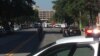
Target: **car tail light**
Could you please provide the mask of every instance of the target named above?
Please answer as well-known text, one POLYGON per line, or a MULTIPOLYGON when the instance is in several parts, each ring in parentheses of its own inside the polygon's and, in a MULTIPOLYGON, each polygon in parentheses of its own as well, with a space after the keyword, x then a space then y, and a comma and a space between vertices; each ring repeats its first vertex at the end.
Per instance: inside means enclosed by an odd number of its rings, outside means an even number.
POLYGON ((93 30, 90 30, 90 29, 85 32, 87 33, 93 33, 93 30))

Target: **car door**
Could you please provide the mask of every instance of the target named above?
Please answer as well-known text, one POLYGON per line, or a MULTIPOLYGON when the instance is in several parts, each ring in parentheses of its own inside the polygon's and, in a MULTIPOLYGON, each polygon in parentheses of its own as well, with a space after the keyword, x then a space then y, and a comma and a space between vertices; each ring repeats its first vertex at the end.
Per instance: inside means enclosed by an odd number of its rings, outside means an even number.
MULTIPOLYGON (((68 44, 62 44, 53 46, 49 48, 42 52, 38 55, 36 56, 93 56, 94 51, 93 51, 92 47, 88 44, 80 44, 70 43, 68 44)), ((35 56, 37 55, 32 55, 35 56)))

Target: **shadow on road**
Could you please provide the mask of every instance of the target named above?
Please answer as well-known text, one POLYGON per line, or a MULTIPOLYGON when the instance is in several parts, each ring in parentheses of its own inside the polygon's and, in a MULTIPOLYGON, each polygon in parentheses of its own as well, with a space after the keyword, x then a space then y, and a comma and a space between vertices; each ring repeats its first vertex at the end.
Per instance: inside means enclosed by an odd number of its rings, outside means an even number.
POLYGON ((32 53, 27 56, 29 56, 33 55, 36 51, 37 53, 37 50, 39 50, 41 44, 46 34, 60 34, 60 32, 52 31, 40 31, 42 30, 36 31, 31 30, 29 31, 19 31, 12 34, 6 35, 1 37, 0 40, 0 54, 15 53, 13 54, 22 53, 32 53))
POLYGON ((0 54, 6 54, 12 51, 12 53, 28 53, 33 51, 34 50, 38 49, 39 44, 40 42, 38 36, 37 31, 18 31, 20 32, 16 32, 12 34, 5 35, 0 38, 0 54), (26 40, 30 39, 30 41, 28 41, 26 40), (16 47, 17 50, 15 50, 16 47), (25 43, 24 44, 24 42, 25 42, 25 43), (23 45, 23 46, 22 47, 22 45, 23 45))
MULTIPOLYGON (((33 54, 36 53, 38 50, 41 50, 41 49, 38 49, 43 47, 40 47, 41 44, 44 40, 46 37, 45 36, 46 34, 61 34, 61 32, 58 31, 43 31, 43 32, 40 32, 40 31, 38 32, 38 37, 39 39, 38 39, 40 42, 39 42, 39 45, 36 46, 40 48, 36 48, 36 51, 31 52, 31 54, 28 55, 28 56, 32 56, 33 54)), ((49 42, 48 44, 50 44, 49 42)), ((44 47, 44 46, 43 46, 44 47)))
POLYGON ((61 32, 57 31, 45 31, 46 34, 61 34, 61 32))
POLYGON ((32 48, 31 50, 30 48, 30 54, 26 56, 31 56, 35 53, 40 49, 40 46, 45 36, 45 32, 43 31, 37 31, 37 38, 32 48), (37 43, 37 44, 36 45, 36 43, 37 43), (34 47, 34 48, 33 49, 33 47, 34 47))
POLYGON ((0 39, 0 54, 6 54, 13 53, 11 54, 15 53, 13 54, 22 53, 34 53, 38 50, 41 43, 44 38, 45 33, 43 32, 45 31, 40 32, 36 31, 17 31, 19 32, 15 32, 11 34, 3 35, 0 39))
MULTIPOLYGON (((13 50, 14 53, 15 52, 19 52, 19 50, 14 50, 16 48, 23 42, 25 41, 35 34, 36 34, 36 31, 18 31, 20 32, 15 32, 15 33, 3 36, 2 37, 1 39, 0 37, 0 53, 3 54, 8 53, 13 50)), ((25 47, 21 47, 19 48, 23 48, 25 47)), ((27 42, 26 44, 28 44, 27 42)))

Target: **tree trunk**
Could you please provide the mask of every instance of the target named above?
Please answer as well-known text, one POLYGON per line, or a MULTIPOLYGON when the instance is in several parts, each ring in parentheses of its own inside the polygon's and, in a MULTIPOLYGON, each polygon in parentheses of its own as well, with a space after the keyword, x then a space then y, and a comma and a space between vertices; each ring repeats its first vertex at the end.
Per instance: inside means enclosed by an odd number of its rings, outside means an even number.
POLYGON ((93 22, 92 14, 92 10, 90 9, 89 13, 90 11, 90 26, 92 26, 93 22))

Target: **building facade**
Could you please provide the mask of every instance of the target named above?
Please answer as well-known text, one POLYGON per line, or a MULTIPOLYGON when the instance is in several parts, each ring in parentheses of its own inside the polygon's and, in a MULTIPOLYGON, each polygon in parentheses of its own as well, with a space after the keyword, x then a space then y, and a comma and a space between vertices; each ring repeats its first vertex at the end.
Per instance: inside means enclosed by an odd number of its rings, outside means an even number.
POLYGON ((44 11, 40 10, 39 13, 39 18, 42 20, 46 20, 46 21, 52 18, 54 14, 54 11, 44 11))
POLYGON ((54 11, 47 11, 39 10, 39 17, 42 22, 42 26, 45 27, 47 27, 47 22, 53 17, 54 13, 54 11))

